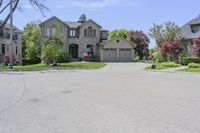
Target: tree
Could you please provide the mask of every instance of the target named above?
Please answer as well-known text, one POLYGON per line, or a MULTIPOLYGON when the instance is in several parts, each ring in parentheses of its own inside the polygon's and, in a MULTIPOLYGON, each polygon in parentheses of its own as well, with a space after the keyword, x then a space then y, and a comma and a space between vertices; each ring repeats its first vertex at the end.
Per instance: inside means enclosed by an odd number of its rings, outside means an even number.
POLYGON ((130 31, 129 34, 130 41, 131 41, 137 44, 135 48, 135 52, 139 57, 140 60, 143 60, 145 56, 146 57, 147 57, 149 53, 148 47, 149 47, 150 40, 149 40, 148 36, 141 31, 130 31))
POLYGON ((193 40, 194 46, 194 51, 196 55, 200 58, 200 37, 198 37, 193 40))
POLYGON ((63 46, 62 38, 63 36, 61 35, 60 28, 57 26, 56 32, 45 42, 44 43, 43 47, 42 48, 42 52, 41 57, 43 61, 49 64, 51 64, 56 65, 59 60, 60 56, 62 56, 64 54, 62 50, 61 49, 62 44, 63 46))
POLYGON ((126 39, 128 38, 129 34, 128 30, 122 29, 117 29, 119 30, 114 30, 110 32, 109 33, 109 39, 116 37, 120 37, 126 39))
MULTIPOLYGON (((0 29, 4 29, 3 28, 6 24, 10 18, 10 12, 8 11, 10 4, 11 4, 9 0, 0 0, 0 16, 1 14, 5 14, 5 16, 6 16, 2 23, 0 23, 0 29)), ((29 1, 32 6, 36 6, 43 15, 44 15, 44 10, 48 10, 49 12, 49 9, 39 0, 29 0, 29 1)), ((13 12, 17 9, 15 8, 19 8, 19 2, 23 1, 21 0, 12 0, 13 6, 13 12)))
POLYGON ((154 23, 152 28, 149 30, 149 34, 150 38, 155 39, 156 43, 158 48, 159 48, 163 47, 161 46, 163 42, 168 41, 173 41, 177 39, 177 35, 180 31, 180 27, 173 22, 169 22, 171 21, 167 22, 163 24, 156 24, 154 23))
POLYGON ((183 49, 182 44, 182 40, 176 40, 174 41, 167 41, 163 42, 161 49, 161 52, 163 56, 165 59, 165 61, 168 61, 168 56, 170 59, 170 61, 176 61, 178 60, 178 56, 182 51, 183 49))
POLYGON ((34 63, 38 63, 40 61, 41 51, 42 43, 41 38, 41 34, 39 25, 35 22, 31 22, 29 25, 28 23, 24 29, 23 42, 23 51, 24 55, 23 56, 29 60, 30 60, 34 63))

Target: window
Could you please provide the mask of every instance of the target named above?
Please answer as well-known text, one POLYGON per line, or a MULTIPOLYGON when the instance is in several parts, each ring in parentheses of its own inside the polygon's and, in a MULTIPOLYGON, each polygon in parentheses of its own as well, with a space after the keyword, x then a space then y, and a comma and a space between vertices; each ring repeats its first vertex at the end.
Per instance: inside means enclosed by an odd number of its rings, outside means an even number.
POLYGON ((3 30, 0 30, 0 37, 3 37, 3 30))
POLYGON ((52 34, 50 35, 54 35, 56 32, 56 28, 57 30, 56 25, 53 25, 51 28, 51 32, 52 34))
POLYGON ((10 39, 10 34, 8 32, 6 35, 7 40, 8 39, 10 39))
POLYGON ((94 50, 93 45, 89 44, 88 46, 87 44, 87 52, 93 52, 94 50))
POLYGON ((90 26, 86 29, 84 29, 84 37, 96 37, 96 29, 94 29, 90 26))
POLYGON ((61 36, 64 36, 64 27, 62 27, 61 30, 61 36))
POLYGON ((5 54, 5 44, 2 44, 1 48, 2 54, 5 54))
POLYGON ((93 37, 96 37, 96 30, 94 28, 93 33, 93 37))
POLYGON ((18 40, 18 35, 16 33, 13 38, 14 40, 18 40))
POLYGON ((84 37, 87 37, 87 29, 84 29, 84 37))
POLYGON ((16 46, 16 56, 18 53, 18 46, 16 46))
POLYGON ((200 31, 200 25, 192 25, 191 27, 192 33, 196 33, 200 31))
POLYGON ((92 27, 88 27, 88 37, 93 37, 93 28, 92 27))
POLYGON ((50 28, 47 28, 46 35, 49 36, 50 36, 50 28))
POLYGON ((76 36, 76 32, 75 29, 70 29, 70 37, 75 37, 76 36))

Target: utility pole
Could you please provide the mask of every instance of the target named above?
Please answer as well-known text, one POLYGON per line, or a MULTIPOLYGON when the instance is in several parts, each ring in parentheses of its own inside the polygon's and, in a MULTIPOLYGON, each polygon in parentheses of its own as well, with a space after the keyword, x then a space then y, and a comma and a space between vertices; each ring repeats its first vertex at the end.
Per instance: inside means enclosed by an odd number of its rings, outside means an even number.
POLYGON ((10 0, 10 38, 9 53, 9 59, 10 69, 13 69, 13 2, 14 1, 10 0))

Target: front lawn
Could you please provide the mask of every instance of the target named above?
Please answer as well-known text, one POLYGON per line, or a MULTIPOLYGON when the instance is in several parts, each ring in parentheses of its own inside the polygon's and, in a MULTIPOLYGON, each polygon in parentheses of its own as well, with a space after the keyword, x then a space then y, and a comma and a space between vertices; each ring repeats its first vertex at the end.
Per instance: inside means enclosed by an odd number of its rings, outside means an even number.
MULTIPOLYGON (((156 68, 153 70, 161 70, 173 68, 179 67, 182 66, 173 62, 164 62, 162 63, 158 63, 154 64, 156 65, 156 68)), ((153 71, 152 66, 153 65, 149 66, 145 69, 152 69, 153 71)))
MULTIPOLYGON (((102 68, 107 65, 105 64, 107 63, 97 62, 72 62, 70 63, 63 63, 59 66, 52 66, 44 64, 26 65, 28 66, 14 66, 13 70, 20 71, 20 70, 25 71, 43 70, 57 70, 74 69, 96 69, 102 68)), ((10 66, 0 66, 0 70, 10 70, 9 67, 10 66)))

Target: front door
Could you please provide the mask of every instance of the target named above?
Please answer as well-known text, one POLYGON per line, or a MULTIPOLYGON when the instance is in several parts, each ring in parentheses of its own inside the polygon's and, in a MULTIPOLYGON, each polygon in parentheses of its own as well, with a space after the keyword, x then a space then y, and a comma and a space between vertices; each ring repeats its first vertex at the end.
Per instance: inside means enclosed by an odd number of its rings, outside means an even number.
POLYGON ((71 57, 75 59, 78 58, 78 45, 76 44, 70 44, 69 47, 69 53, 73 56, 71 57))

